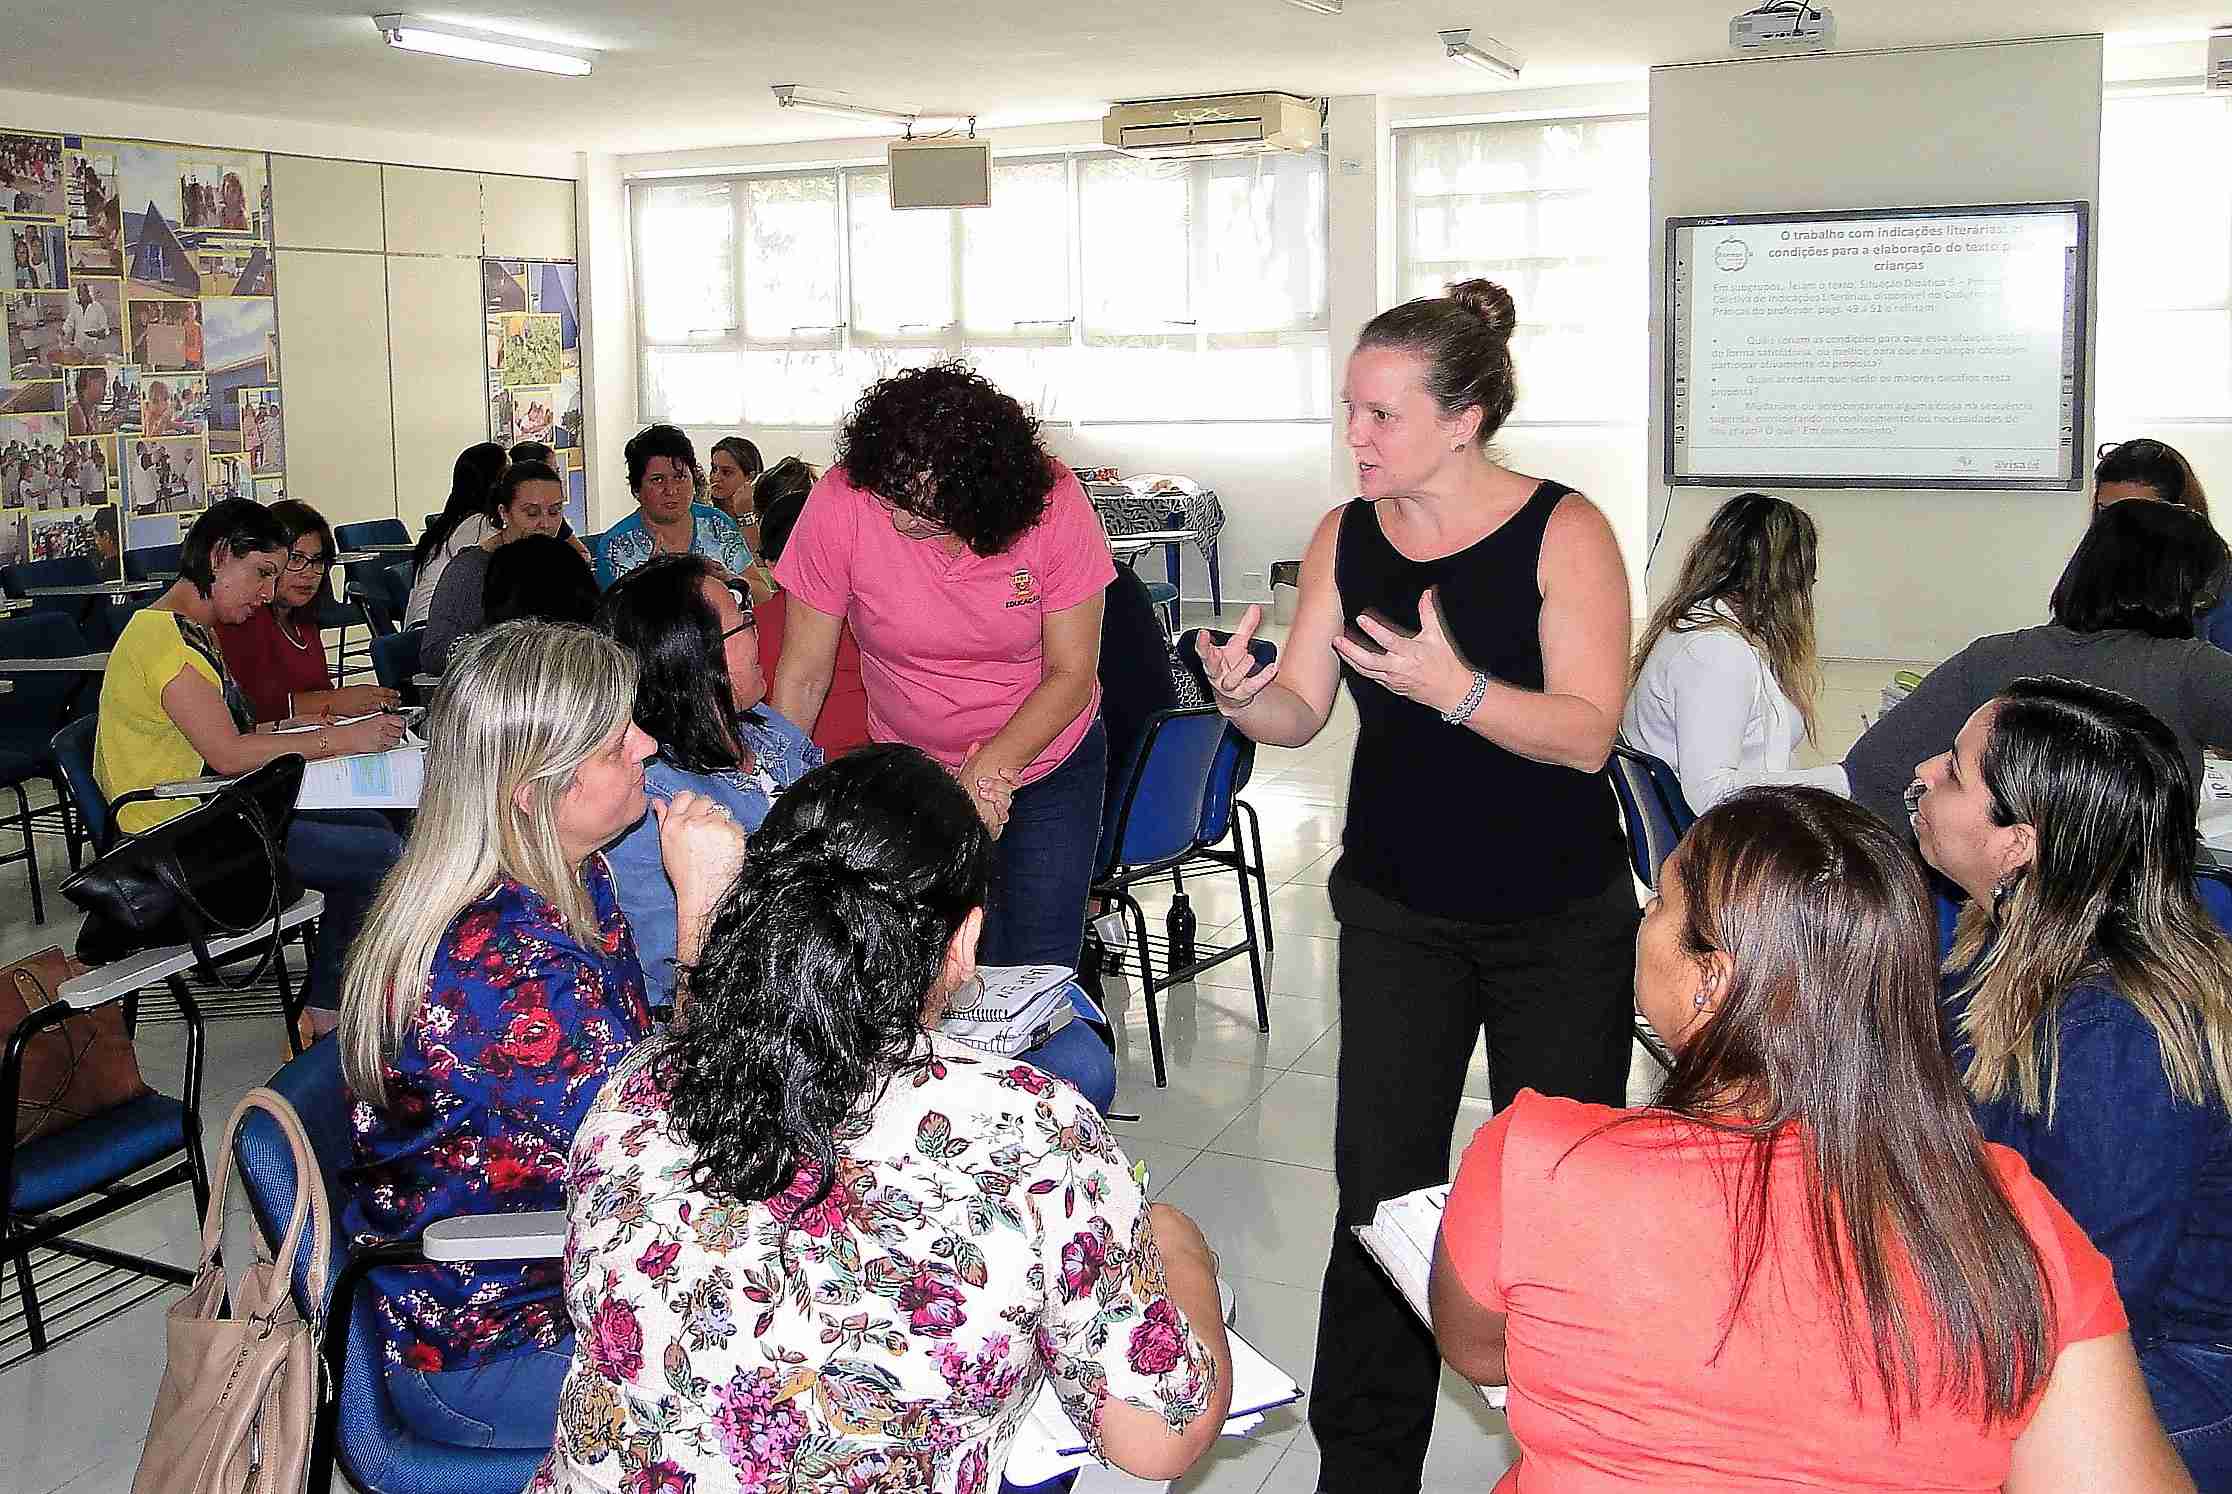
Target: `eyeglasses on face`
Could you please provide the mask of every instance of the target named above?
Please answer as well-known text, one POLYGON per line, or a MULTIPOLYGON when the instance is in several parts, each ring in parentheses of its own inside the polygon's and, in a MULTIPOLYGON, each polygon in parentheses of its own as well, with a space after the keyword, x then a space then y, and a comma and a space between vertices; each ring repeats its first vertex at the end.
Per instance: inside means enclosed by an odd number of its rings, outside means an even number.
POLYGON ((330 557, 322 552, 313 556, 307 556, 290 549, 285 559, 285 570, 291 573, 296 573, 314 570, 329 570, 332 563, 330 557))
POLYGON ((719 636, 722 643, 736 634, 756 627, 756 619, 749 592, 743 585, 734 582, 725 584, 725 588, 736 603, 741 613, 741 619, 739 623, 723 631, 719 636))

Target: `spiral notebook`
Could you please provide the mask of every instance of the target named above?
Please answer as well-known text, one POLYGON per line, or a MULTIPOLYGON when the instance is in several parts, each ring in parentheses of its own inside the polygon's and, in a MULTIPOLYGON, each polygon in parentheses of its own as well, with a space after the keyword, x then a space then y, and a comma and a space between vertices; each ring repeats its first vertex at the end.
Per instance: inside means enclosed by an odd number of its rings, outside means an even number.
MULTIPOLYGON (((1388 1275, 1420 1319, 1432 1324, 1428 1292, 1434 1250, 1450 1189, 1449 1184, 1440 1184, 1380 1203, 1370 1224, 1353 1227, 1358 1241, 1388 1275)), ((1505 1408, 1507 1386, 1478 1386, 1479 1391, 1493 1408, 1505 1408)))

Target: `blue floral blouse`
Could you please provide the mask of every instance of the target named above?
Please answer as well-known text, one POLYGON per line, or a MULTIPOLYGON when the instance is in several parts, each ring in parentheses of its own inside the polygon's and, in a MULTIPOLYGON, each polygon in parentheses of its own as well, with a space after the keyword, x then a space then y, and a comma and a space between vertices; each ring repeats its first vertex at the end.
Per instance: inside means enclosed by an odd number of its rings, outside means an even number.
MULTIPOLYGON (((426 996, 387 1069, 384 1103, 359 1099, 352 1110, 356 1161, 344 1174, 343 1229, 357 1245, 413 1240, 435 1220, 462 1215, 560 1209, 565 1206, 566 1158, 575 1133, 610 1072, 650 1033, 650 1019, 634 944, 602 858, 591 858, 586 877, 599 928, 586 944, 562 925, 553 906, 534 890, 507 878, 458 916, 436 950, 426 996)), ((428 1371, 459 1369, 530 1348, 556 1346, 569 1331, 556 1262, 382 1268, 374 1272, 391 1364, 428 1371)))
POLYGON ((556 1445, 529 1494, 759 1494, 988 1494, 998 1486, 1011 1440, 1045 1378, 1095 1446, 1099 1407, 1120 1400, 1181 1429, 1205 1412, 1217 1369, 1168 1291, 1146 1199, 1100 1117, 1074 1089, 1025 1063, 991 1057, 928 1036, 864 1116, 839 1130, 834 1190, 809 1206, 816 1174, 803 1168, 783 1195, 746 1205, 693 1186, 694 1149, 673 1134, 655 1044, 620 1071, 584 1123, 573 1148, 564 1296, 577 1330, 574 1360, 560 1397, 556 1445))

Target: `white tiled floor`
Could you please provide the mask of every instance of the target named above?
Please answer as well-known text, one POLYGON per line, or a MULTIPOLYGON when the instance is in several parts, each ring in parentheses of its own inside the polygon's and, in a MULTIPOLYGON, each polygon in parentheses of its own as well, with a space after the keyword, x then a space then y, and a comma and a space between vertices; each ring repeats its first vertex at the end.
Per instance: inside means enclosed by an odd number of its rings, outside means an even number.
MULTIPOLYGON (((1330 1238, 1334 1193, 1330 1151, 1334 1070, 1338 1052, 1334 933, 1323 887, 1336 853, 1356 721, 1345 701, 1319 740, 1301 751, 1264 750, 1247 796, 1262 814, 1278 950, 1268 972, 1272 1032, 1257 1033, 1246 961, 1236 960, 1166 995, 1162 1019, 1171 1084, 1154 1089, 1143 1010, 1120 980, 1109 987, 1121 1033, 1119 1110, 1139 1111, 1140 1120, 1116 1124, 1127 1148, 1150 1167, 1152 1191, 1194 1214, 1217 1249, 1238 1296, 1241 1328, 1282 1367, 1307 1384, 1314 1354, 1319 1283, 1330 1238)), ((162 1363, 163 1299, 144 1305, 0 1380, 0 1494, 120 1494, 129 1487, 162 1363)), ((1276 1414, 1252 1440, 1225 1443, 1177 1487, 1206 1494, 1307 1494, 1316 1487, 1317 1451, 1298 1408, 1276 1414)), ((1430 1491, 1484 1491, 1516 1453, 1501 1421, 1470 1388, 1446 1375, 1426 1479, 1430 1491)), ((276 1021, 212 1025, 204 1120, 213 1140, 238 1097, 285 1059, 276 1021)), ((74 935, 74 922, 54 913, 65 864, 57 844, 44 859, 51 923, 33 929, 19 867, 0 868, 0 962, 74 935)), ((1830 665, 1821 757, 1840 757, 1895 663, 1830 665)), ((186 1260, 196 1228, 183 1194, 145 1204, 107 1226, 112 1236, 186 1260)), ((1228 877, 1190 888, 1203 936, 1239 917, 1228 877)), ((145 1032, 142 1063, 160 1088, 181 1062, 175 1028, 145 1032)), ((1452 1152, 1488 1114, 1485 1060, 1476 1051, 1452 1152)), ((1090 1475, 1087 1488, 1138 1488, 1113 1475, 1090 1475)), ((1639 1060, 1635 1084, 1648 1084, 1648 1066, 1639 1060)))

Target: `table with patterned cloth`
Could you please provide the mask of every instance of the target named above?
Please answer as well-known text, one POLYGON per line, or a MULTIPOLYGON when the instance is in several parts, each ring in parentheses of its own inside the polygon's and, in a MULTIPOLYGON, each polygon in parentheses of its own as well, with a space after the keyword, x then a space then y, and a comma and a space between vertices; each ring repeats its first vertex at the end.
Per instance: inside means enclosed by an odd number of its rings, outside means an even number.
MULTIPOLYGON (((1221 581, 1217 545, 1225 520, 1218 494, 1212 489, 1189 484, 1174 491, 1149 492, 1150 478, 1137 478, 1122 482, 1090 482, 1083 485, 1106 531, 1111 537, 1181 528, 1189 530, 1206 563, 1214 612, 1221 617, 1221 581)), ((1180 581, 1180 559, 1176 543, 1165 547, 1168 581, 1175 587, 1180 581)))

